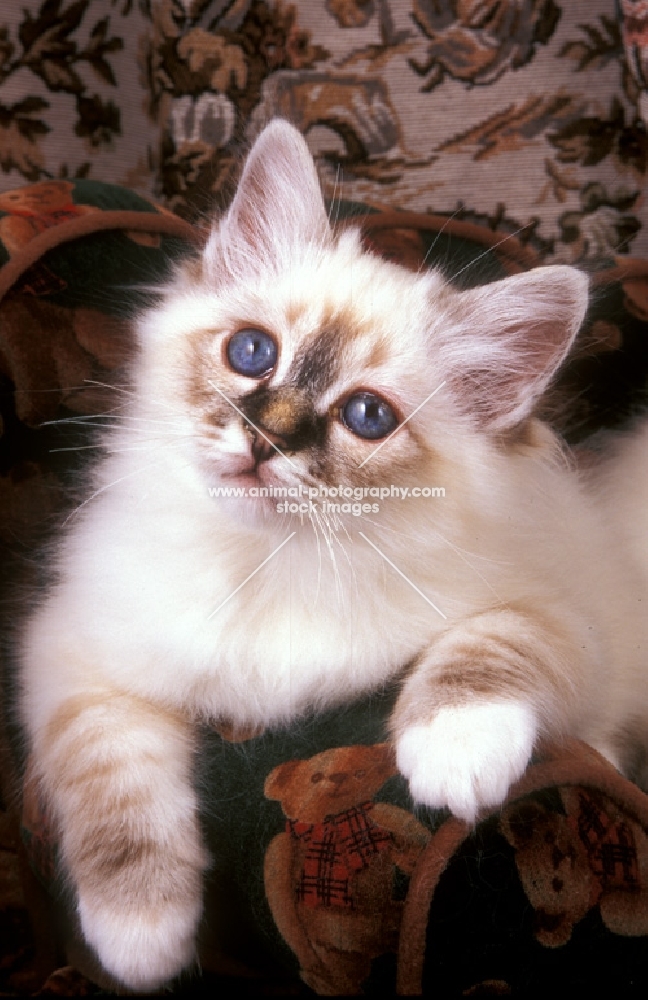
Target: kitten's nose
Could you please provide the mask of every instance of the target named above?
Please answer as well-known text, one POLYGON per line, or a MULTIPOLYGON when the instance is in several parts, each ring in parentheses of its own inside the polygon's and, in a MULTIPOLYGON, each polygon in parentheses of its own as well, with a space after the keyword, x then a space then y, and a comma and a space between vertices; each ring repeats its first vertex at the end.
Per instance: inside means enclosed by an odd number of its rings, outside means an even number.
POLYGON ((252 455, 256 464, 267 461, 278 454, 292 453, 322 443, 326 437, 327 416, 319 417, 313 411, 313 405, 306 395, 289 387, 269 388, 263 386, 256 390, 242 401, 242 415, 247 418, 246 429, 252 438, 252 455))
POLYGON ((280 390, 272 394, 264 394, 263 405, 255 416, 256 426, 252 428, 252 454, 256 464, 266 461, 290 448, 290 444, 304 416, 305 400, 296 394, 285 390, 280 390))
POLYGON ((252 437, 252 456, 256 465, 269 460, 279 453, 280 455, 287 449, 288 445, 286 440, 280 436, 266 431, 262 434, 255 430, 252 437))

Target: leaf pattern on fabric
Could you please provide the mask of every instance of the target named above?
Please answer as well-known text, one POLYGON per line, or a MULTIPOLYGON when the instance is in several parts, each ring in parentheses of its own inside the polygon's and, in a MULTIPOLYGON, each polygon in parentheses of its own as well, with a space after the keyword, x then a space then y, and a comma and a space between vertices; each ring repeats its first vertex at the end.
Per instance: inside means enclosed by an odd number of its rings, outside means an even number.
MULTIPOLYGON (((0 21, 0 190, 47 178, 84 176, 132 187, 188 219, 204 216, 228 200, 240 169, 241 153, 272 116, 286 116, 306 135, 319 166, 326 194, 381 207, 451 213, 461 206, 475 217, 519 219, 540 259, 578 262, 584 245, 573 237, 575 224, 590 184, 632 192, 640 188, 648 170, 648 24, 641 5, 625 0, 594 0, 586 7, 553 0, 330 0, 320 4, 300 4, 286 0, 138 0, 26 0, 20 5, 5 5, 0 21)), ((636 199, 631 208, 601 213, 594 244, 612 252, 612 238, 637 255, 648 254, 647 205, 636 199)))
POLYGON ((583 102, 569 93, 559 91, 553 94, 533 95, 518 103, 512 103, 497 112, 478 125, 447 140, 440 148, 443 152, 456 152, 469 147, 475 148, 474 157, 476 161, 497 154, 513 152, 541 135, 549 126, 566 119, 571 124, 576 112, 583 107, 583 102))
POLYGON ((446 74, 457 79, 474 84, 491 84, 508 70, 522 66, 534 57, 537 44, 546 44, 551 37, 560 17, 560 8, 552 0, 450 0, 415 0, 412 12, 413 21, 429 41, 427 57, 423 64, 411 59, 411 65, 419 76, 427 78, 422 89, 430 91, 442 82, 446 74))
MULTIPOLYGON (((110 33, 110 16, 105 16, 93 24, 85 45, 78 39, 92 10, 90 0, 44 0, 38 8, 24 10, 22 19, 15 31, 16 45, 6 24, 0 27, 0 94, 18 88, 17 79, 24 80, 24 71, 29 71, 52 95, 65 94, 75 97, 76 111, 75 135, 89 140, 91 147, 97 147, 121 132, 120 109, 112 102, 104 102, 98 94, 87 96, 88 85, 82 76, 81 67, 85 64, 91 69, 95 79, 112 87, 117 87, 117 78, 108 57, 124 49, 124 40, 110 33)), ((5 173, 15 169, 29 181, 58 173, 60 164, 49 170, 38 140, 56 127, 35 114, 51 108, 53 102, 35 94, 8 106, 0 105, 0 164, 5 173)))
POLYGON ((583 116, 571 121, 554 132, 548 135, 549 142, 558 150, 557 159, 563 163, 579 163, 586 167, 597 166, 607 157, 614 156, 623 164, 633 167, 638 173, 644 174, 646 170, 648 147, 648 135, 644 126, 636 122, 626 124, 626 114, 619 99, 614 97, 611 103, 609 116, 583 116))
POLYGON ((559 55, 574 60, 578 71, 582 71, 592 66, 601 66, 611 60, 619 60, 623 54, 623 46, 620 27, 619 23, 612 17, 602 13, 599 18, 600 26, 593 24, 583 24, 579 26, 585 38, 566 42, 561 49, 559 55))

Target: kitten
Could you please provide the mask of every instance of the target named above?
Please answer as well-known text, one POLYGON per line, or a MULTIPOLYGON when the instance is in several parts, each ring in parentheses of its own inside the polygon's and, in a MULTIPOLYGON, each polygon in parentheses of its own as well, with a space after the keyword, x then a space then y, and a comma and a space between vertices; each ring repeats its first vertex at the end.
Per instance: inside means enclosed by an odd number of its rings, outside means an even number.
POLYGON ((539 737, 583 736, 620 766, 627 732, 648 722, 648 688, 642 681, 648 565, 644 504, 648 483, 648 435, 641 430, 584 482, 549 429, 533 417, 534 406, 567 354, 587 309, 587 277, 567 267, 547 267, 461 293, 434 272, 414 274, 363 251, 356 231, 331 232, 312 160, 301 136, 285 122, 273 122, 252 148, 230 211, 212 231, 201 259, 185 265, 138 326, 140 350, 121 425, 108 438, 91 497, 77 510, 58 549, 58 580, 29 622, 22 643, 22 715, 42 793, 56 824, 62 862, 73 889, 83 932, 108 971, 131 988, 151 989, 175 975, 192 960, 207 858, 198 827, 196 794, 192 786, 193 722, 216 719, 235 727, 284 725, 308 709, 336 705, 403 678, 391 726, 399 765, 417 802, 450 809, 468 821, 501 802, 523 772, 539 737), (363 489, 337 511, 318 500, 293 513, 277 495, 322 487, 363 489), (275 496, 215 496, 223 488, 274 488, 275 496), (402 497, 406 487, 442 487, 446 496, 402 497))

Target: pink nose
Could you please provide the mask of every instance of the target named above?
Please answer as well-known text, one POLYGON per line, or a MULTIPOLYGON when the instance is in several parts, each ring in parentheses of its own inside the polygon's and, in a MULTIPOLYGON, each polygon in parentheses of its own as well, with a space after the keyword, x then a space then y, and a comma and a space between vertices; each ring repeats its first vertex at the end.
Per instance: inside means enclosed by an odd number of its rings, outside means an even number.
POLYGON ((252 455, 257 465, 269 460, 277 454, 282 452, 287 446, 285 439, 278 435, 265 431, 263 435, 255 430, 252 442, 252 455))

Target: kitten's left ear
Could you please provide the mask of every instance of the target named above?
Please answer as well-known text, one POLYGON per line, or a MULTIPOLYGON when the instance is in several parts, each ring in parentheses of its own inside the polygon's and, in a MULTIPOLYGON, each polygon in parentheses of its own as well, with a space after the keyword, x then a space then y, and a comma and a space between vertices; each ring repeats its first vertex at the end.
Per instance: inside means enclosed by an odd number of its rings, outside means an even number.
POLYGON ((244 168, 235 197, 225 218, 213 232, 204 251, 207 268, 216 272, 224 264, 230 273, 245 274, 270 266, 282 269, 290 265, 297 251, 312 243, 320 244, 330 239, 331 233, 314 162, 302 135, 286 121, 276 119, 266 127, 253 146, 244 168))
POLYGON ((512 429, 527 417, 564 360, 583 321, 588 306, 588 277, 572 267, 555 265, 540 268, 458 294, 450 307, 450 321, 442 334, 440 363, 448 383, 460 405, 472 415, 481 428, 495 434, 512 429))

